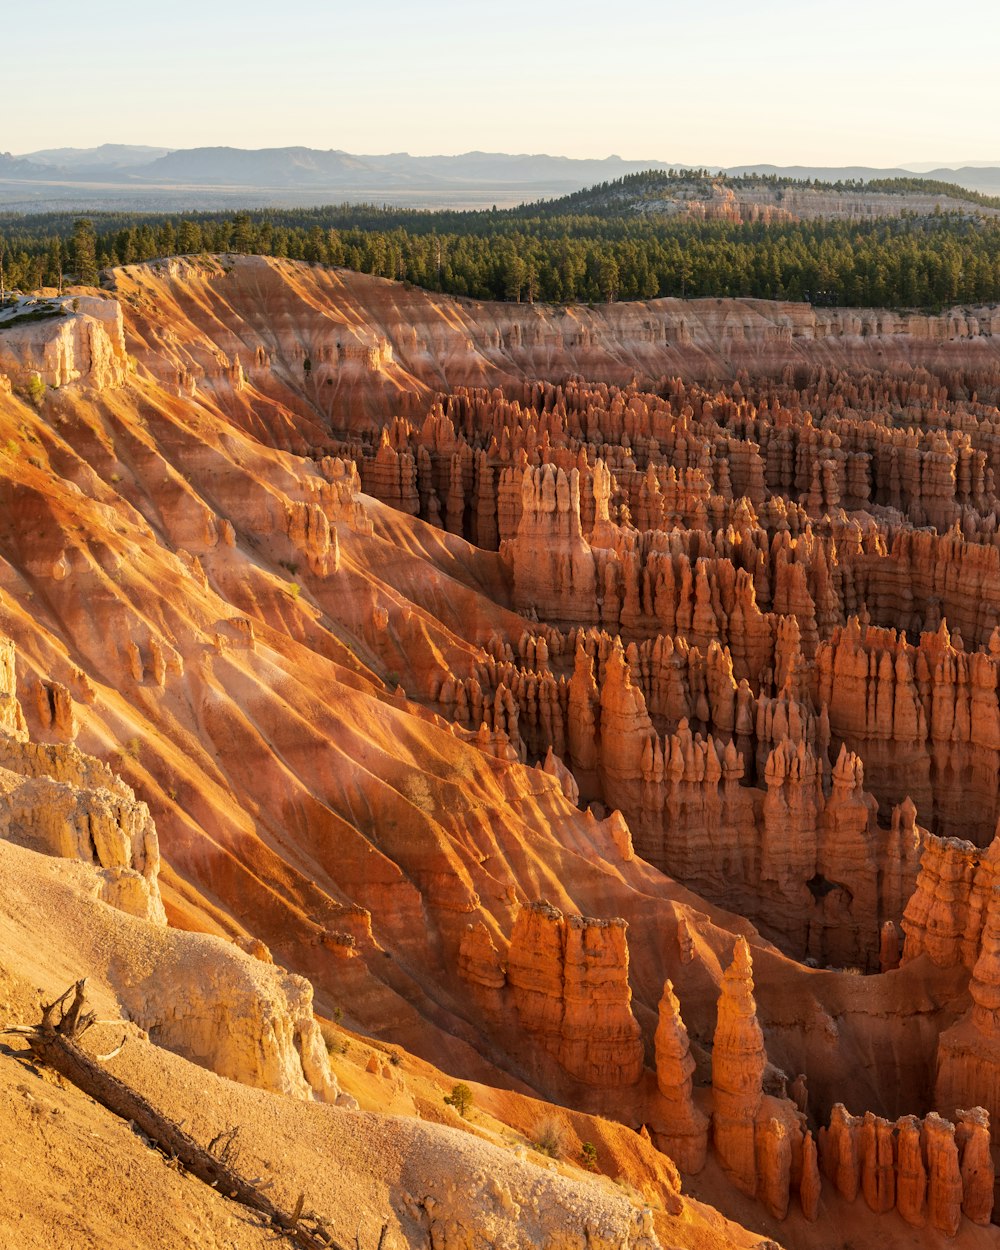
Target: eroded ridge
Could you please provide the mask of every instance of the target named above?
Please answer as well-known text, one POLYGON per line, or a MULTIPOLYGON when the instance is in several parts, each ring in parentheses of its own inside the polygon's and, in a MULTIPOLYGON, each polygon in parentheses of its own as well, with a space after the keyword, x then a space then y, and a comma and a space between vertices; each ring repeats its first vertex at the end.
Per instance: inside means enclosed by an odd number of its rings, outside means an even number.
MULTIPOLYGON (((0 533, 0 625, 18 644, 23 709, 11 682, 1 701, 12 830, 38 850, 90 860, 122 903, 171 935, 149 960, 171 992, 158 999, 149 977, 122 981, 121 1001, 152 1036, 231 1076, 213 1045, 227 1014, 278 1040, 237 1079, 337 1103, 339 1070, 313 1047, 311 984, 318 1010, 509 1100, 537 1097, 582 1116, 581 1133, 612 1116, 670 1200, 656 1228, 683 1245, 673 1160, 714 1206, 794 1245, 826 1247, 839 1219, 896 1247, 915 1228, 989 1245, 997 1088, 996 774, 1000 765, 1000 509, 995 491, 1000 367, 992 309, 928 318, 811 312, 736 300, 573 311, 477 306, 286 262, 224 258, 131 268, 115 276, 125 368, 53 375, 37 403, 22 388, 43 341, 1 355, 5 506, 0 533), (184 988, 179 928, 208 932, 235 963, 211 993, 184 988)), ((365 1071, 413 1111, 379 1058, 365 1071)))

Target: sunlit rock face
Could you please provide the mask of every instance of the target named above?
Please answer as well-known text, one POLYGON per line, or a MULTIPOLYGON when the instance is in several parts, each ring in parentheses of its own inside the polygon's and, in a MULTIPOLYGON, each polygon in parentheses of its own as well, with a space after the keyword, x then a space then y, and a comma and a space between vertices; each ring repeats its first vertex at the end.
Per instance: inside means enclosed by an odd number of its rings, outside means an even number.
MULTIPOLYGON (((144 971, 121 967, 114 993, 151 1040, 237 1081, 309 1101, 336 1101, 340 1087, 313 1016, 341 1014, 360 1035, 399 1047, 457 1080, 614 1122, 642 1159, 671 1157, 719 1209, 820 1230, 833 1210, 874 1241, 899 1224, 979 1241, 991 1212, 990 1128, 998 1103, 996 860, 1000 566, 994 460, 1000 449, 1000 328, 991 309, 918 317, 739 301, 670 301, 569 310, 448 300, 384 281, 282 261, 228 257, 128 268, 64 315, 0 333, 0 627, 16 648, 0 647, 0 834, 22 851, 66 861, 96 908, 162 936, 144 971)), ((361 1078, 407 1106, 385 1059, 361 1078)), ((643 1221, 607 1232, 608 1245, 648 1244, 643 1221)))

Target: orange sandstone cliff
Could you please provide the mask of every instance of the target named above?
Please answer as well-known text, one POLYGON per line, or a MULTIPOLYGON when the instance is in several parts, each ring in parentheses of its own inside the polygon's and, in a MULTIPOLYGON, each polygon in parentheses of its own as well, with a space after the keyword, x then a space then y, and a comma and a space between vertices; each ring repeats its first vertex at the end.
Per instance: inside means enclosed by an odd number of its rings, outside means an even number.
MULTIPOLYGON (((324 1173, 323 1134, 373 1163, 356 1171, 366 1217, 406 1243, 674 1245, 992 1245, 1000 924, 996 872, 1000 546, 993 458, 1000 448, 1000 312, 967 308, 928 318, 713 299, 563 310, 447 300, 378 280, 274 260, 227 257, 127 267, 58 321, 0 332, 0 687, 0 846, 10 887, 2 970, 17 1024, 77 976, 92 976, 102 1015, 127 1022, 133 1075, 184 1118, 183 1097, 155 1080, 157 1049, 191 1099, 231 1086, 234 1111, 304 1141, 300 1176, 324 1173), (472 1082, 478 1118, 466 1123, 442 1099, 456 1081, 472 1082), (33 980, 29 932, 63 932, 33 980), (446 1148, 447 1167, 400 1160, 446 1148)), ((326 1178, 317 1183, 347 1236, 348 1191, 326 1178)), ((85 1140, 86 1114, 59 1090, 57 1103, 85 1140)))

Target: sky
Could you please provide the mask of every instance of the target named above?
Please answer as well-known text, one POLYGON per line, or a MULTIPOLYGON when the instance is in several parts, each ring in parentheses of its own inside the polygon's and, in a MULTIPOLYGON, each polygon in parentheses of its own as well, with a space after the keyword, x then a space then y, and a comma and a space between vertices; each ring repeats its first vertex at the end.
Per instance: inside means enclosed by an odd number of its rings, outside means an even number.
POLYGON ((250 148, 295 145, 360 153, 449 154, 476 149, 588 157, 617 156, 719 167, 742 163, 891 166, 922 161, 1000 160, 996 51, 1000 38, 1000 3, 970 0, 955 8, 922 0, 628 0, 599 4, 589 0, 431 0, 369 4, 339 0, 176 0, 153 6, 128 0, 0 0, 4 45, 22 52, 4 58, 4 107, 0 128, 0 151, 20 153, 53 147, 90 147, 109 142, 178 147, 225 145, 250 148))

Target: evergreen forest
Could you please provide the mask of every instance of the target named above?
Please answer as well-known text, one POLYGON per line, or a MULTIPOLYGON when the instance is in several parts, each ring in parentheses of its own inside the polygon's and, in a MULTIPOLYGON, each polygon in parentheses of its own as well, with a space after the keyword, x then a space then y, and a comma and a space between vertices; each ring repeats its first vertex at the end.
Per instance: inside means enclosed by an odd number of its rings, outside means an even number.
MULTIPOLYGON (((181 254, 254 253, 352 269, 454 295, 482 299, 568 303, 679 297, 758 297, 830 305, 938 309, 954 304, 1000 302, 1000 217, 969 209, 974 193, 944 187, 963 206, 953 211, 860 219, 814 219, 782 222, 706 220, 648 208, 680 175, 636 175, 558 200, 493 211, 419 211, 371 204, 178 215, 99 213, 84 218, 64 213, 32 215, 0 214, 0 285, 6 292, 97 280, 99 269, 181 254)), ((876 189, 901 195, 939 185, 904 178, 876 189)), ((988 213, 994 203, 978 196, 988 213)))

